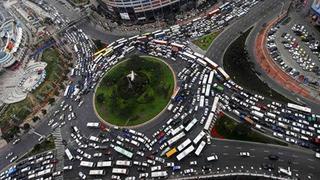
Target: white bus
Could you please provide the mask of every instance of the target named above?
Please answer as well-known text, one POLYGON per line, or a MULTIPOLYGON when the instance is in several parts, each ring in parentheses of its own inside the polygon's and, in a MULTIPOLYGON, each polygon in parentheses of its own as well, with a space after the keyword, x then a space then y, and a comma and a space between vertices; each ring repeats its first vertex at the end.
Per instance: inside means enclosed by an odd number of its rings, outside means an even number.
POLYGON ((199 107, 204 107, 204 104, 205 98, 202 94, 200 97, 199 107))
POLYGON ((204 148, 206 144, 205 141, 201 141, 201 142, 197 148, 195 152, 195 153, 198 157, 204 148))
POLYGON ((199 58, 197 58, 197 62, 203 66, 206 67, 207 65, 206 61, 203 60, 199 58))
POLYGON ((80 166, 85 167, 93 167, 94 165, 94 163, 89 161, 81 161, 80 164, 80 166))
POLYGON ((112 167, 112 161, 101 161, 97 162, 97 163, 96 167, 112 167))
POLYGON ((177 160, 180 161, 181 160, 193 151, 195 150, 193 149, 195 149, 193 145, 191 145, 179 154, 177 156, 177 160))
POLYGON ((94 176, 104 175, 107 173, 103 170, 90 170, 89 173, 89 175, 94 176))
POLYGON ((208 116, 207 120, 204 126, 204 130, 209 131, 210 126, 211 126, 213 118, 214 118, 214 113, 211 112, 208 116))
POLYGON ((195 138, 193 141, 194 144, 196 144, 204 137, 205 133, 204 131, 201 131, 195 138))
POLYGON ((168 176, 168 175, 167 171, 153 171, 155 172, 151 172, 151 177, 154 178, 164 178, 168 176))
POLYGON ((186 52, 181 53, 186 57, 193 60, 196 60, 196 56, 193 55, 186 52))
POLYGON ((65 153, 70 161, 74 160, 74 156, 73 156, 68 148, 66 148, 65 151, 65 153))
POLYGON ((167 141, 168 145, 171 145, 186 135, 184 134, 186 133, 182 132, 177 135, 173 137, 167 141))
POLYGON ((296 104, 290 103, 287 104, 288 108, 290 108, 296 110, 303 111, 301 112, 311 113, 311 109, 307 107, 301 106, 296 104))
POLYGON ((216 112, 219 100, 219 97, 217 96, 215 96, 211 110, 211 112, 215 113, 216 112))
POLYGON ((208 80, 208 84, 212 84, 214 76, 214 71, 210 71, 210 72, 208 80))
POLYGON ((211 84, 207 84, 206 86, 205 95, 207 97, 211 96, 210 95, 211 88, 211 84))
POLYGON ((185 129, 188 133, 191 129, 198 121, 195 117, 185 128, 185 129))
POLYGON ((116 163, 117 166, 128 166, 128 167, 132 166, 132 165, 131 161, 123 160, 117 160, 116 163))
POLYGON ((180 151, 181 151, 191 143, 191 141, 189 138, 187 139, 182 143, 178 146, 177 145, 177 150, 180 151))
POLYGON ((129 171, 127 170, 129 169, 121 168, 112 168, 112 173, 114 174, 118 174, 127 175, 129 171))
POLYGON ((205 57, 204 60, 208 63, 211 68, 215 69, 219 66, 218 65, 207 57, 205 57))
POLYGON ((208 78, 208 74, 205 74, 203 77, 202 81, 202 85, 205 85, 207 82, 208 78))
POLYGON ((226 81, 227 81, 231 78, 230 77, 221 67, 218 67, 218 72, 223 76, 226 81))

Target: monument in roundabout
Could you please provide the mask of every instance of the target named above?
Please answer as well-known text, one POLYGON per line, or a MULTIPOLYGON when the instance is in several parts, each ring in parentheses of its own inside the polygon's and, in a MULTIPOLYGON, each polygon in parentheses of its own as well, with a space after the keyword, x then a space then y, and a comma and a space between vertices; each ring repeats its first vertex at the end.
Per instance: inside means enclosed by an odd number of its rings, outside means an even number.
POLYGON ((174 74, 169 66, 160 59, 149 56, 138 56, 134 55, 122 61, 110 69, 101 80, 95 91, 94 99, 94 103, 97 114, 106 122, 118 126, 135 126, 147 122, 155 117, 168 105, 175 86, 174 74))

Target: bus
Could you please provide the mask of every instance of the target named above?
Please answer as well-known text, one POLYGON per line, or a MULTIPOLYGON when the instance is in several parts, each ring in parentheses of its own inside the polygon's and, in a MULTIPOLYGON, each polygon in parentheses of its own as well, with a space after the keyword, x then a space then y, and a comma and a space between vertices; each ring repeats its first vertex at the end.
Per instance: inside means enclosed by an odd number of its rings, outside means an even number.
POLYGON ((210 67, 214 69, 218 68, 218 65, 207 57, 204 58, 204 59, 210 67))
POLYGON ((230 77, 221 67, 218 67, 217 69, 219 73, 223 76, 225 81, 227 81, 231 78, 230 77))
POLYGON ((205 96, 208 97, 210 96, 211 86, 211 84, 207 84, 206 87, 205 92, 205 96))
POLYGON ((212 111, 208 116, 207 120, 204 126, 204 130, 209 131, 209 129, 212 123, 212 121, 214 117, 214 113, 212 111))
POLYGON ((104 175, 107 173, 103 170, 90 170, 89 173, 89 175, 94 176, 104 175))
POLYGON ((205 98, 202 94, 200 97, 200 100, 199 107, 204 107, 204 104, 205 98))
POLYGON ((173 137, 167 141, 168 145, 170 145, 174 143, 179 140, 186 135, 184 132, 182 132, 177 135, 173 137))
POLYGON ((176 150, 181 151, 191 143, 191 141, 189 138, 187 139, 176 148, 178 149, 176 150))
POLYGON ((81 161, 80 164, 80 166, 85 167, 93 167, 94 165, 94 163, 89 161, 81 161))
POLYGON ((70 161, 74 160, 74 156, 73 156, 68 148, 66 148, 65 151, 65 153, 70 161))
POLYGON ((117 160, 116 163, 117 166, 128 166, 128 167, 132 166, 132 165, 131 161, 123 160, 117 160))
POLYGON ((219 97, 217 96, 215 96, 213 104, 211 110, 211 112, 215 113, 216 112, 219 100, 219 97))
POLYGON ((204 148, 206 144, 205 141, 201 141, 201 142, 197 148, 195 152, 195 153, 198 157, 204 148))
POLYGON ((193 145, 191 145, 179 154, 177 156, 177 160, 180 161, 181 160, 193 151, 195 150, 193 149, 195 149, 193 145))
POLYGON ((196 144, 204 137, 205 133, 204 131, 201 131, 195 138, 193 141, 194 144, 196 144))
POLYGON ((168 176, 168 175, 167 171, 153 171, 155 172, 151 172, 151 177, 154 178, 164 178, 168 176))
POLYGON ((177 49, 181 50, 185 48, 185 45, 183 45, 176 43, 171 43, 171 46, 174 47, 179 48, 177 49))
POLYGON ((95 166, 100 168, 101 167, 112 167, 112 161, 100 161, 96 163, 98 164, 95 166))
POLYGON ((301 112, 311 113, 311 108, 306 107, 291 103, 289 103, 287 104, 288 108, 290 108, 294 110, 303 111, 301 112))
POLYGON ((198 121, 195 117, 185 128, 185 129, 188 133, 191 129, 198 121))
POLYGON ((154 42, 154 43, 162 45, 166 45, 169 43, 167 41, 159 40, 156 39, 152 41, 154 42))
POLYGON ((210 84, 211 85, 213 81, 214 75, 214 71, 210 71, 210 72, 207 84, 210 84))
POLYGON ((203 66, 206 67, 207 65, 207 63, 203 60, 199 58, 197 58, 197 62, 203 66))
POLYGON ((194 60, 198 59, 196 57, 196 56, 193 55, 186 52, 184 52, 181 54, 188 58, 194 60))
POLYGON ((177 149, 175 148, 173 148, 166 153, 166 157, 169 158, 173 156, 171 155, 174 155, 177 151, 177 149))
POLYGON ((65 90, 64 95, 64 97, 68 96, 70 87, 70 85, 68 85, 65 90))
POLYGON ((129 171, 127 170, 129 169, 121 168, 112 168, 112 173, 114 174, 118 174, 127 175, 129 171))
POLYGON ((133 153, 127 150, 122 148, 123 147, 118 146, 114 146, 114 150, 119 153, 131 159, 132 159, 133 155, 133 153))

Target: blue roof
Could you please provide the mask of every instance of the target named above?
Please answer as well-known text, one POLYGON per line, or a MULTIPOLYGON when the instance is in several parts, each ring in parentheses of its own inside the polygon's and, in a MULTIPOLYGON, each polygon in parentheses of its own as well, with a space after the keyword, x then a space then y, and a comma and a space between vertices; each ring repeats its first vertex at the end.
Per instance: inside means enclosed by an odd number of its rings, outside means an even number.
POLYGON ((317 2, 317 1, 313 1, 315 2, 311 5, 311 9, 319 16, 320 16, 320 3, 317 2))

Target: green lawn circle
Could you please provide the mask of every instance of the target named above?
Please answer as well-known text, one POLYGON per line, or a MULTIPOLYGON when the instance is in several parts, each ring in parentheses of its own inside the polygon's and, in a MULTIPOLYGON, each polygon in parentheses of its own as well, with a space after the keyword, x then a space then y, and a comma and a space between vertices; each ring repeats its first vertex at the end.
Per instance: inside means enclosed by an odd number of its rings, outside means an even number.
POLYGON ((101 118, 108 123, 119 126, 133 126, 141 124, 153 118, 161 112, 167 105, 173 92, 175 84, 174 79, 174 75, 170 67, 160 59, 149 56, 132 56, 122 62, 111 68, 100 81, 94 96, 94 103, 96 111, 101 118), (136 74, 134 82, 130 83, 127 76, 133 70, 136 74))

